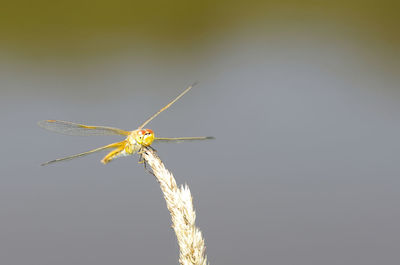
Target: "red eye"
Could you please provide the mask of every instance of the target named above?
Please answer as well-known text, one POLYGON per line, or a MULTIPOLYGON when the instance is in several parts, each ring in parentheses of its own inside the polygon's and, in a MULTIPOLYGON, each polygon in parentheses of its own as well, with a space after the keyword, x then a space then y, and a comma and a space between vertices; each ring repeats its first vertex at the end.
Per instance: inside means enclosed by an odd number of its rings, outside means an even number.
POLYGON ((153 134, 153 131, 150 129, 145 129, 144 132, 145 135, 148 135, 153 134))

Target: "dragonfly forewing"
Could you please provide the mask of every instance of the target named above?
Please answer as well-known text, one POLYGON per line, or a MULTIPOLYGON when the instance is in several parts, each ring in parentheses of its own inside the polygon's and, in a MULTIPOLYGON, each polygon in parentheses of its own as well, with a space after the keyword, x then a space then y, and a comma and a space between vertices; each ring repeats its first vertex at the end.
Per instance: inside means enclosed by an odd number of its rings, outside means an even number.
POLYGON ((111 127, 99 126, 91 126, 70 122, 66 121, 54 120, 46 120, 38 122, 39 126, 50 131, 58 133, 67 135, 80 136, 106 135, 122 135, 127 136, 131 132, 120 129, 111 127))
POLYGON ((214 137, 206 136, 202 137, 181 137, 173 138, 159 137, 155 137, 154 141, 157 142, 171 142, 178 143, 190 141, 205 140, 215 139, 214 137))

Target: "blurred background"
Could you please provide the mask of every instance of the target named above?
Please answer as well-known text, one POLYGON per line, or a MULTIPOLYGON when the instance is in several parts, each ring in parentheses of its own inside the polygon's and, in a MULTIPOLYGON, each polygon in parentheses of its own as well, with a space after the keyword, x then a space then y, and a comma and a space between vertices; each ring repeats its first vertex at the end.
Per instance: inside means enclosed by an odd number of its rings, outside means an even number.
POLYGON ((122 139, 118 137, 76 137, 53 134, 38 127, 35 122, 45 119, 57 119, 133 130, 195 80, 200 83, 172 107, 147 125, 159 136, 169 137, 213 135, 217 139, 212 141, 155 145, 159 155, 174 174, 179 184, 187 183, 191 189, 197 214, 197 223, 205 236, 209 264, 372 264, 398 264, 400 243, 400 178, 400 89, 400 21, 398 1, 228 1, 58 1, 22 1, 2 2, 0 54, 1 159, 0 170, 0 256, 2 264, 62 265, 141 264, 177 264, 179 253, 169 214, 155 178, 144 170, 137 157, 121 158, 105 166, 99 163, 104 154, 96 154, 69 162, 40 167, 42 162, 94 148, 122 139))

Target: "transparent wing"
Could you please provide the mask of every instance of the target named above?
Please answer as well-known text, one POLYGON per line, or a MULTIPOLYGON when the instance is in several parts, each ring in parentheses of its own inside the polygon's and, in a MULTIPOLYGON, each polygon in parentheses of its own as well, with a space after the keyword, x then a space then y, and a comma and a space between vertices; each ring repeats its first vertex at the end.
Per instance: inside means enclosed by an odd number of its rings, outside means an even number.
POLYGON ((68 135, 81 136, 104 135, 129 135, 130 132, 116 128, 100 126, 89 126, 75 123, 66 121, 54 120, 45 120, 38 122, 38 125, 43 128, 54 132, 68 135))
POLYGON ((172 142, 179 143, 189 141, 206 140, 215 139, 214 137, 208 136, 206 137, 185 137, 171 138, 157 137, 155 138, 155 142, 172 142))
POLYGON ((112 148, 116 148, 121 146, 124 145, 124 142, 116 142, 118 143, 114 143, 101 147, 85 152, 57 159, 46 162, 40 165, 44 166, 53 163, 57 162, 66 161, 76 158, 81 157, 97 152, 108 149, 112 148))
POLYGON ((194 86, 198 83, 194 83, 188 87, 180 94, 173 100, 167 104, 167 105, 162 108, 147 120, 141 125, 138 128, 138 130, 142 129, 152 120, 156 117, 162 112, 169 108, 171 106, 184 95, 194 86))

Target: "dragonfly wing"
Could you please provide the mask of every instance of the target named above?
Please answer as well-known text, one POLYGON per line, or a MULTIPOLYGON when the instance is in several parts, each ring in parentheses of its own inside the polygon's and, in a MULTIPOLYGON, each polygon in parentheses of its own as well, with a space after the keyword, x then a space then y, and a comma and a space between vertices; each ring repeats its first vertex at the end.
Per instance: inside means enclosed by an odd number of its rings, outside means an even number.
POLYGON ((53 160, 40 164, 43 166, 57 162, 66 161, 76 158, 81 157, 97 152, 108 149, 113 148, 119 148, 125 145, 125 142, 123 141, 121 142, 119 142, 108 145, 101 147, 85 152, 69 156, 53 160))
POLYGON ((156 137, 155 140, 157 142, 173 142, 178 143, 190 141, 205 140, 215 139, 214 137, 208 136, 206 137, 184 137, 172 138, 156 137))
POLYGON ((138 130, 142 129, 152 120, 156 117, 162 112, 169 108, 171 106, 185 94, 194 86, 197 84, 195 83, 188 87, 182 92, 176 98, 170 102, 165 106, 162 108, 147 120, 141 125, 138 128, 138 130))
POLYGON ((54 132, 68 135, 81 136, 104 135, 129 135, 130 132, 116 128, 101 126, 92 126, 84 125, 66 121, 54 120, 45 120, 38 122, 38 125, 43 128, 54 132))

